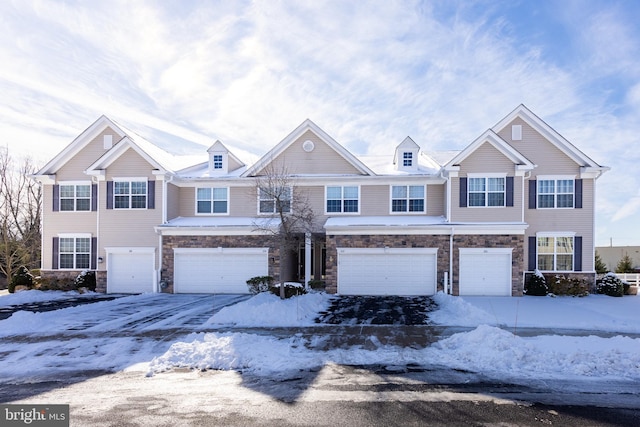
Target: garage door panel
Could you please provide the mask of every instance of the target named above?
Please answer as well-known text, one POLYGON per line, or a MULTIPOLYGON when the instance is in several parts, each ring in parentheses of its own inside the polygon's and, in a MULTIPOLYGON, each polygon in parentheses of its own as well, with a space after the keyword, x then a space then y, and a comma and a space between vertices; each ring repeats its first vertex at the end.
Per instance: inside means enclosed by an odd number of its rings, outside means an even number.
POLYGON ((469 296, 474 295, 483 296, 511 296, 511 283, 512 257, 511 250, 504 248, 497 249, 487 248, 485 249, 460 249, 459 286, 459 294, 469 296))
POLYGON ((132 248, 130 251, 124 250, 117 252, 108 252, 107 283, 107 293, 140 293, 153 292, 155 279, 154 264, 154 256, 155 252, 151 251, 138 252, 132 248))
POLYGON ((346 295, 431 295, 435 293, 436 285, 436 249, 413 248, 411 249, 343 248, 338 250, 338 293, 346 295))
POLYGON ((268 248, 216 248, 214 249, 176 249, 174 256, 174 292, 179 293, 248 293, 246 282, 250 277, 268 275, 268 248))

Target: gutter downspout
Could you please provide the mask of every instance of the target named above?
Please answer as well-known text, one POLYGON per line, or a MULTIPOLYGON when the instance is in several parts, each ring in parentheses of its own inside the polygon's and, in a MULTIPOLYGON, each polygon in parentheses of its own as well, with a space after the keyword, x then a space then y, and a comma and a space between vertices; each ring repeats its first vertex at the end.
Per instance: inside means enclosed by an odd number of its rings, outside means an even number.
MULTIPOLYGON (((96 208, 97 206, 96 213, 96 249, 97 253, 95 254, 96 260, 96 272, 100 269, 99 263, 100 241, 100 185, 98 178, 95 176, 91 176, 91 182, 97 184, 96 191, 96 208)), ((105 293, 106 291, 106 284, 105 282, 105 293)))
POLYGON ((451 227, 450 235, 449 248, 449 275, 448 282, 450 282, 446 284, 445 294, 452 294, 453 267, 453 255, 454 257, 453 250, 454 246, 453 242, 454 234, 454 227, 451 227))

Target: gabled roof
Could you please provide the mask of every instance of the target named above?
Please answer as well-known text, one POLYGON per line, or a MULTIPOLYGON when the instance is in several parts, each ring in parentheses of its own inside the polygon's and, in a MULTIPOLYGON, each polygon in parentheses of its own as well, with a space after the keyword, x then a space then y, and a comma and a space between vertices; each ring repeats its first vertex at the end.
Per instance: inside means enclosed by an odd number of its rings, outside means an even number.
POLYGON ((489 129, 444 165, 445 170, 454 170, 463 161, 485 143, 489 143, 504 155, 517 166, 519 170, 533 170, 536 166, 524 156, 516 150, 491 129, 489 129))
POLYGON ((216 140, 212 146, 207 149, 208 154, 209 153, 226 153, 231 159, 239 164, 240 165, 244 167, 245 163, 233 154, 221 141, 217 140, 216 140))
MULTIPOLYGON (((168 166, 168 160, 164 158, 164 162, 158 161, 158 157, 166 157, 155 151, 161 150, 153 145, 147 146, 144 150, 141 146, 141 141, 136 141, 128 135, 119 141, 109 150, 91 165, 87 168, 86 173, 92 175, 99 175, 99 171, 108 167, 123 154, 129 149, 133 149, 137 153, 161 173, 171 172, 171 170, 168 166), (148 151, 154 151, 154 156, 150 155, 148 151)), ((163 153, 167 156, 172 156, 167 153, 163 153)))
POLYGON ((34 176, 49 175, 55 174, 58 170, 79 152, 95 138, 108 127, 112 129, 122 139, 126 134, 124 130, 114 122, 102 114, 93 124, 92 124, 79 135, 64 149, 36 173, 34 176))
POLYGON ((570 158, 583 167, 591 168, 599 170, 603 172, 609 169, 598 164, 577 148, 525 106, 521 103, 517 108, 496 124, 492 129, 497 133, 501 131, 507 126, 516 118, 520 118, 542 135, 550 142, 570 158))
POLYGON ((396 164, 398 160, 398 155, 401 150, 408 151, 416 151, 416 152, 420 150, 420 146, 411 138, 408 135, 396 148, 394 155, 393 162, 393 164, 396 164))
POLYGON ((314 123, 310 119, 306 119, 286 137, 272 149, 268 152, 246 171, 241 175, 244 177, 251 176, 263 169, 274 159, 276 158, 307 131, 311 131, 315 134, 356 169, 362 173, 368 175, 375 175, 375 173, 353 155, 314 123))

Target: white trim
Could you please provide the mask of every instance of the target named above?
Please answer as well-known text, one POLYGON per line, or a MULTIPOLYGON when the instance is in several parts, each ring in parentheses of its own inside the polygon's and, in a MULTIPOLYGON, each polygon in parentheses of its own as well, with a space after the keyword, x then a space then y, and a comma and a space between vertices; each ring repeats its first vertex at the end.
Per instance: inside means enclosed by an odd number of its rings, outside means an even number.
MULTIPOLYGON (((194 187, 194 205, 195 203, 194 210, 195 216, 228 216, 230 213, 230 187, 226 186, 202 186, 198 187, 194 187), (223 188, 227 190, 227 199, 226 197, 227 208, 226 212, 222 213, 211 212, 203 213, 198 212, 198 189, 221 189, 223 188)), ((213 204, 215 200, 211 199, 212 206, 211 207, 213 211, 213 204)))
POLYGON ((156 253, 156 247, 105 247, 104 249, 106 254, 113 253, 156 253))
POLYGON ((173 248, 174 254, 190 254, 188 253, 196 254, 214 254, 218 253, 223 254, 261 254, 270 252, 268 247, 250 248, 252 247, 216 247, 214 248, 173 248))
MULTIPOLYGON (((361 185, 343 185, 338 184, 334 185, 324 185, 324 215, 330 216, 345 215, 360 215, 361 205, 361 185), (354 212, 343 212, 344 192, 344 187, 356 187, 358 192, 357 198, 358 206, 358 210, 354 212), (341 211, 337 212, 329 212, 327 209, 327 204, 328 200, 327 195, 327 191, 328 187, 341 187, 341 211)), ((338 200, 336 199, 330 199, 333 200, 338 200)))
POLYGON ((459 248, 459 253, 462 254, 513 254, 513 248, 459 248))
POLYGON ((417 184, 395 183, 389 185, 389 215, 424 215, 427 211, 427 185, 423 184, 417 184), (423 210, 419 211, 409 211, 409 200, 410 200, 408 187, 422 187, 424 191, 423 202, 423 210), (407 187, 407 196, 405 200, 407 201, 407 211, 393 211, 393 187, 407 187))
POLYGON ((352 254, 412 254, 418 254, 437 255, 438 248, 397 248, 385 247, 383 248, 337 248, 337 253, 352 254))
POLYGON ((536 234, 536 238, 541 237, 575 237, 577 233, 574 231, 569 231, 565 232, 537 232, 536 234))
POLYGON ((507 173, 497 172, 495 173, 467 173, 467 177, 470 178, 505 178, 507 177, 507 173))
POLYGON ((437 225, 407 225, 399 226, 367 225, 329 226, 325 226, 325 230, 327 234, 338 235, 367 235, 371 234, 384 235, 449 235, 451 232, 451 227, 455 225, 456 235, 524 235, 528 224, 515 224, 511 225, 505 224, 448 224, 444 223, 437 225))

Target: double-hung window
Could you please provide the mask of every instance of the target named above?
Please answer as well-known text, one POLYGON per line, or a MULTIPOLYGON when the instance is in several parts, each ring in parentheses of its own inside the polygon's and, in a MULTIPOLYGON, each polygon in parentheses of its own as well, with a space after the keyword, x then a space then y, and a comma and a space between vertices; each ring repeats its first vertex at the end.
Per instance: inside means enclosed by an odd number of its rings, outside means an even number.
POLYGON ((391 186, 391 211, 395 213, 400 212, 417 212, 421 213, 425 211, 425 186, 421 185, 404 185, 400 186, 391 186))
POLYGON ((60 184, 59 189, 59 211, 91 211, 91 184, 60 184))
POLYGON ((359 213, 359 186, 326 186, 326 213, 359 213))
POLYGON ((59 269, 90 269, 91 249, 91 237, 59 237, 59 269))
POLYGON ((411 152, 404 152, 403 155, 403 166, 405 167, 409 167, 413 166, 413 153, 411 152))
POLYGON ((574 236, 537 236, 537 268, 542 271, 574 271, 574 236))
POLYGON ((468 207, 504 207, 506 198, 505 193, 506 187, 505 183, 506 177, 470 177, 468 180, 468 207))
POLYGON ((537 184, 537 193, 538 197, 537 204, 538 208, 574 208, 574 196, 575 190, 574 179, 538 179, 537 184))
POLYGON ((264 214, 271 214, 283 212, 283 213, 287 213, 291 212, 292 188, 290 187, 284 187, 280 188, 260 188, 258 192, 259 213, 264 214))
POLYGON ((196 206, 197 214, 228 214, 228 189, 223 187, 224 188, 196 188, 196 206))
POLYGON ((114 209, 147 209, 147 180, 116 180, 113 185, 114 203, 114 209))

